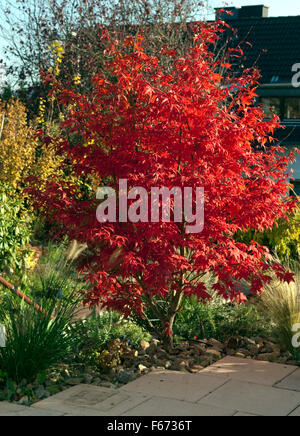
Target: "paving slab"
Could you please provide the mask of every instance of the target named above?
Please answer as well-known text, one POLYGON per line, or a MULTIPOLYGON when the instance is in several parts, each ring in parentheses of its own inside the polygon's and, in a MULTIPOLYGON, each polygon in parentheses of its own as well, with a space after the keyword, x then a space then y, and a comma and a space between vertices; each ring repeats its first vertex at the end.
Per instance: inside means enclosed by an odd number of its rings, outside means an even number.
MULTIPOLYGON (((201 371, 201 374, 214 375, 212 376, 219 375, 231 380, 237 380, 259 384, 268 386, 272 386, 297 370, 298 367, 290 365, 286 365, 250 359, 238 358, 230 356, 226 356, 226 357, 201 371)), ((300 385, 300 375, 299 377, 299 387, 300 385)))
POLYGON ((288 389, 300 392, 300 369, 297 369, 297 370, 279 382, 275 384, 275 387, 279 388, 288 389))
POLYGON ((169 398, 191 402, 195 402, 224 384, 228 379, 219 375, 213 376, 200 373, 194 374, 172 371, 160 371, 156 370, 120 388, 120 391, 138 393, 142 393, 150 397, 154 396, 159 397, 169 398))
POLYGON ((292 391, 266 386, 235 380, 229 380, 227 383, 210 394, 206 398, 199 401, 199 404, 204 404, 216 407, 224 407, 225 403, 227 408, 234 409, 252 414, 266 416, 286 416, 294 410, 300 405, 300 393, 292 391))
POLYGON ((100 403, 116 393, 115 390, 107 388, 81 384, 76 386, 72 387, 39 402, 36 403, 31 407, 40 409, 56 411, 66 413, 72 413, 78 411, 84 411, 85 408, 94 408, 100 403))
POLYGON ((59 412, 69 415, 90 416, 117 416, 147 400, 149 397, 143 394, 133 394, 129 392, 122 392, 119 390, 87 385, 82 384, 68 389, 60 393, 39 402, 34 405, 34 408, 59 412))
POLYGON ((54 413, 43 410, 39 411, 35 411, 33 408, 24 406, 18 405, 14 403, 10 403, 5 401, 1 401, 0 404, 0 416, 55 416, 59 415, 58 413, 54 413))
POLYGON ((131 409, 121 416, 162 416, 167 417, 190 416, 232 416, 235 414, 235 410, 233 410, 193 403, 174 399, 159 397, 152 397, 138 406, 131 409))
POLYGON ((233 416, 242 417, 249 417, 247 416, 251 417, 254 416, 258 416, 260 415, 256 415, 240 411, 238 412, 233 416))
MULTIPOLYGON (((69 416, 73 417, 77 416, 82 417, 87 417, 92 416, 90 417, 110 416, 106 413, 102 412, 95 409, 84 407, 81 408, 79 407, 62 404, 64 405, 58 405, 61 409, 61 413, 65 416, 69 416)), ((59 412, 57 411, 46 409, 40 409, 46 412, 50 412, 59 414, 59 412)), ((40 408, 35 408, 36 411, 40 408)))
POLYGON ((37 403, 30 408, 6 402, 0 402, 0 416, 156 416, 300 416, 300 371, 298 367, 227 356, 223 359, 196 374, 177 371, 156 370, 118 389, 113 389, 83 384, 75 386, 37 403))
POLYGON ((0 412, 0 416, 63 416, 64 414, 62 413, 44 410, 41 409, 41 410, 31 407, 27 407, 26 409, 18 412, 13 412, 5 414, 1 413, 0 412))
POLYGON ((17 413, 26 409, 26 406, 16 405, 18 404, 10 403, 5 401, 1 401, 0 404, 0 414, 3 416, 8 413, 17 413))
POLYGON ((297 407, 296 409, 291 412, 288 416, 293 416, 300 417, 300 407, 297 407))

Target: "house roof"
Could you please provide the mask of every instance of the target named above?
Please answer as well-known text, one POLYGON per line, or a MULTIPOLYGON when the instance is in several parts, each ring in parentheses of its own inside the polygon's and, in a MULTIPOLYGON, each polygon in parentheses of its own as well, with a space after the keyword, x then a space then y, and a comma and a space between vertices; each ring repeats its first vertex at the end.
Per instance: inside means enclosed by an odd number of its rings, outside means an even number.
POLYGON ((251 67, 255 65, 260 69, 262 76, 261 83, 291 83, 292 78, 295 73, 292 72, 292 66, 297 63, 300 63, 300 16, 296 16, 259 18, 239 18, 226 20, 236 31, 236 36, 233 37, 232 45, 236 46, 239 42, 243 42, 242 46, 244 53, 243 63, 245 68, 251 67), (246 41, 252 45, 245 44, 246 41))
MULTIPOLYGON (((236 65, 232 69, 240 69, 242 63, 242 68, 249 68, 255 65, 260 71, 262 76, 260 80, 261 86, 258 90, 258 96, 289 97, 300 96, 300 87, 296 88, 292 86, 292 77, 296 74, 292 70, 293 64, 300 64, 300 16, 272 17, 267 17, 267 8, 263 6, 257 6, 258 7, 227 8, 232 14, 223 14, 220 18, 228 22, 234 30, 234 34, 229 30, 230 46, 235 47, 240 45, 243 50, 244 54, 243 58, 238 60, 236 65), (257 16, 242 16, 253 13, 257 16)), ((286 128, 277 130, 275 136, 280 141, 285 145, 295 145, 300 144, 300 126, 298 121, 291 120, 291 122, 283 123, 286 128)))

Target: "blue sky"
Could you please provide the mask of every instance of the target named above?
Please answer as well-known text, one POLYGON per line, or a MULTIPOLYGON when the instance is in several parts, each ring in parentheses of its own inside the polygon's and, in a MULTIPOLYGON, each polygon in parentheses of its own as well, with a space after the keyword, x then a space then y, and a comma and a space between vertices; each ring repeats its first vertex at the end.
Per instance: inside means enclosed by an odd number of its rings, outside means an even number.
MULTIPOLYGON (((258 5, 263 4, 269 7, 269 16, 279 16, 296 15, 300 15, 300 0, 227 0, 226 3, 230 6, 234 6, 239 7, 243 6, 258 5)), ((212 0, 212 6, 215 7, 223 6, 225 2, 221 0, 212 0)))

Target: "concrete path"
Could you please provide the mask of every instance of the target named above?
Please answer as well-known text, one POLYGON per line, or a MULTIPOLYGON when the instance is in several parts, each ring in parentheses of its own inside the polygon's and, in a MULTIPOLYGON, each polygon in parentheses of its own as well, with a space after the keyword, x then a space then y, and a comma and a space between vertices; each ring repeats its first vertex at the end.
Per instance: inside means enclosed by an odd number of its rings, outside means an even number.
POLYGON ((227 357, 196 374, 170 371, 154 371, 118 389, 113 389, 81 384, 37 403, 30 408, 4 402, 0 403, 0 415, 27 416, 140 416, 222 416, 300 416, 300 371, 299 367, 232 357, 227 357))

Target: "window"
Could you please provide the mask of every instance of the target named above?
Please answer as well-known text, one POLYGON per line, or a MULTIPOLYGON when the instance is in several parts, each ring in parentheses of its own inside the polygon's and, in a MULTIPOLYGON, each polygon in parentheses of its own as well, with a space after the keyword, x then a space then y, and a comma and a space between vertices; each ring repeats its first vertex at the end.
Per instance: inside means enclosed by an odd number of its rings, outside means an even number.
POLYGON ((295 195, 299 196, 300 198, 300 180, 296 180, 292 182, 293 188, 290 193, 290 194, 294 196, 295 195))
POLYGON ((261 99, 264 113, 265 113, 267 118, 272 118, 274 113, 275 114, 279 116, 280 116, 280 98, 275 98, 272 97, 268 98, 263 98, 261 99))
POLYGON ((286 98, 285 101, 285 105, 284 118, 287 119, 300 119, 300 98, 286 98))

